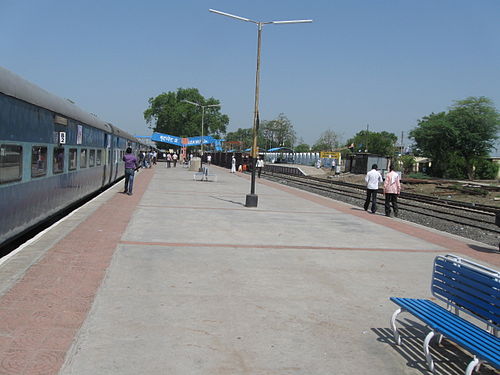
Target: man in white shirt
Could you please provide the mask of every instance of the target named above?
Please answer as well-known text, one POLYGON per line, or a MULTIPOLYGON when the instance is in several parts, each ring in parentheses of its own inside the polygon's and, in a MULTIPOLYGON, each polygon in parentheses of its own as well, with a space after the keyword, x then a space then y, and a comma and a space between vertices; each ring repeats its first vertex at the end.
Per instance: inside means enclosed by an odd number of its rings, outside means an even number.
POLYGON ((367 211, 370 204, 370 199, 372 204, 371 207, 371 212, 374 214, 376 211, 376 202, 379 182, 380 183, 384 182, 381 175, 377 170, 378 168, 377 164, 373 164, 371 169, 364 178, 367 184, 367 189, 366 200, 364 206, 364 210, 367 211))
POLYGON ((261 176, 261 173, 264 166, 264 162, 262 158, 260 157, 258 157, 256 164, 256 166, 258 174, 258 178, 262 177, 261 176))
POLYGON ((234 155, 233 154, 231 161, 231 173, 236 173, 236 159, 234 155))

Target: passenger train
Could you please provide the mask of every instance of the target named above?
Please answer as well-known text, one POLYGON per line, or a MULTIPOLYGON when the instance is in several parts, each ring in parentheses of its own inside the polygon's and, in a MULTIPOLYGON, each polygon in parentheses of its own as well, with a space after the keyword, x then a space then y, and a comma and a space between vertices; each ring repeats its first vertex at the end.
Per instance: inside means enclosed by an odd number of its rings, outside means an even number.
POLYGON ((126 148, 130 146, 136 154, 142 145, 136 138, 113 125, 79 109, 74 103, 51 94, 0 66, 0 246, 61 211, 63 209, 112 184, 125 175, 122 158, 126 148))

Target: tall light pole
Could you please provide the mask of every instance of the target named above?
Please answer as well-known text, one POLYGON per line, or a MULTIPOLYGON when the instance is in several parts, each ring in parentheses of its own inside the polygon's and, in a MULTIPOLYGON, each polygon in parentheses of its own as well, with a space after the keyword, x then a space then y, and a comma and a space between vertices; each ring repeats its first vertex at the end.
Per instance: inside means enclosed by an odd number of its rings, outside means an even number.
POLYGON ((265 22, 257 21, 227 13, 212 9, 209 9, 210 12, 229 17, 239 20, 256 24, 258 28, 257 63, 256 72, 255 99, 253 125, 253 145, 251 150, 252 160, 251 189, 250 194, 247 194, 246 199, 246 207, 257 207, 258 201, 258 197, 255 193, 255 180, 256 160, 258 155, 257 146, 257 142, 259 126, 259 95, 260 73, 261 40, 261 35, 264 24, 282 24, 305 23, 309 23, 313 20, 299 20, 277 21, 269 21, 265 22))
POLYGON ((182 102, 185 102, 202 108, 202 112, 201 133, 201 151, 200 166, 199 171, 202 172, 203 170, 202 165, 204 150, 204 116, 205 108, 212 107, 219 107, 221 106, 217 104, 209 105, 204 105, 186 100, 182 100, 182 102))

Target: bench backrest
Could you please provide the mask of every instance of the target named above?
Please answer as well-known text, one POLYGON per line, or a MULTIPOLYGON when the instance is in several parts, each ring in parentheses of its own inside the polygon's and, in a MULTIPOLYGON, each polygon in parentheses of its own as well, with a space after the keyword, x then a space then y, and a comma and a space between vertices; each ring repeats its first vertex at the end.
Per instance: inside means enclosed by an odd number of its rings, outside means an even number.
POLYGON ((432 293, 435 297, 460 310, 465 312, 486 323, 496 329, 499 329, 500 317, 500 272, 456 256, 452 255, 438 256, 435 259, 431 289, 432 293))

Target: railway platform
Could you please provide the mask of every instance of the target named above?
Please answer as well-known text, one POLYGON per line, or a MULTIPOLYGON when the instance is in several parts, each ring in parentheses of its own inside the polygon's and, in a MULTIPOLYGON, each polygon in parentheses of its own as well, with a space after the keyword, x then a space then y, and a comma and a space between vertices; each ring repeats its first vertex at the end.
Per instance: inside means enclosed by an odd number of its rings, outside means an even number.
MULTIPOLYGON (((439 254, 453 253, 497 269, 500 265, 500 257, 493 247, 384 216, 382 206, 375 215, 356 207, 259 178, 255 187, 259 198, 258 208, 244 208, 245 198, 250 189, 249 176, 212 166, 210 170, 218 175, 217 181, 193 181, 193 173, 180 167, 170 169, 159 163, 156 168, 143 170, 136 176, 133 196, 122 194, 122 181, 14 253, 0 260, 0 374, 122 375, 153 374, 257 374, 261 375, 348 374, 415 375, 428 373, 421 346, 427 331, 413 316, 401 314, 403 345, 395 346, 390 328, 390 318, 396 307, 388 299, 394 296, 430 297, 429 283, 434 257, 439 254)), ((463 374, 469 360, 468 355, 451 343, 444 341, 441 348, 433 351, 437 374, 463 374)), ((494 370, 484 365, 478 374, 494 375, 494 370)))

